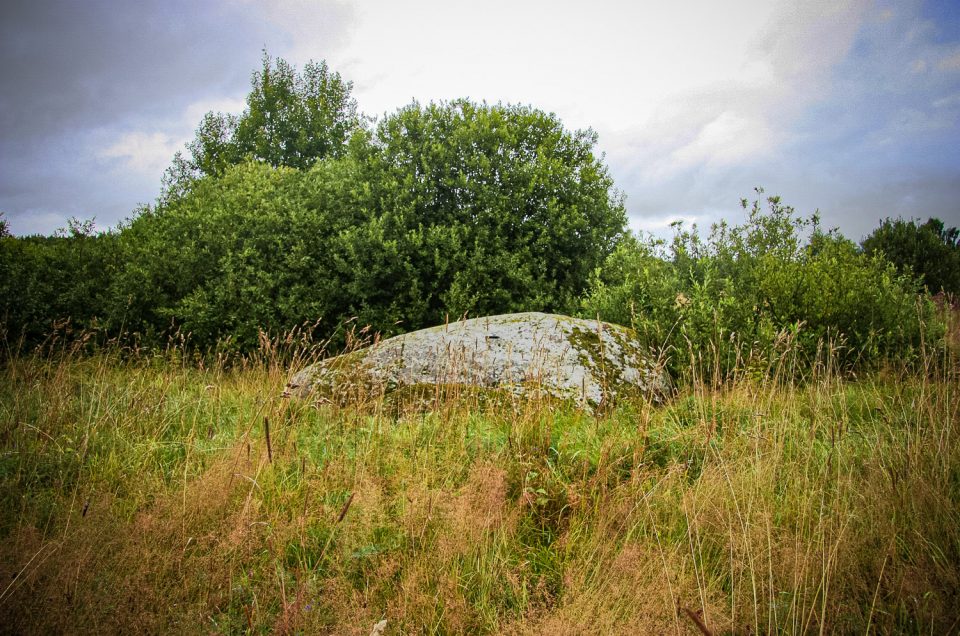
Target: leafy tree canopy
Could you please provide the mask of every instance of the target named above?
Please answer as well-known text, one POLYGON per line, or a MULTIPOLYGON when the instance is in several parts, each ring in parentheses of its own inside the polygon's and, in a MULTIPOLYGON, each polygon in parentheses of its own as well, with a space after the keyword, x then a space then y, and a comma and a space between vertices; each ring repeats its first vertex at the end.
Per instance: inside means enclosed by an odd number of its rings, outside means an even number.
POLYGON ((144 212, 123 231, 120 243, 128 266, 115 277, 111 296, 118 305, 111 313, 142 333, 159 332, 175 324, 204 346, 230 335, 242 349, 256 344, 258 328, 278 331, 307 321, 327 333, 351 316, 385 335, 440 323, 446 316, 479 315, 525 310, 573 311, 593 269, 601 264, 625 230, 623 203, 601 161, 591 151, 597 137, 590 131, 568 132, 554 116, 527 107, 479 105, 462 100, 424 107, 414 104, 384 119, 376 129, 354 133, 339 154, 320 159, 304 170, 249 160, 195 180, 186 192, 144 212))
POLYGON ((953 227, 947 228, 941 220, 932 217, 921 225, 916 221, 892 220, 888 218, 869 236, 860 244, 865 253, 881 253, 896 266, 899 272, 911 272, 922 277, 928 289, 934 293, 943 291, 960 295, 960 229, 953 227))
POLYGON ((352 83, 343 80, 339 73, 330 71, 325 61, 307 63, 301 73, 280 57, 274 60, 264 52, 261 69, 253 73, 246 108, 241 115, 208 112, 201 121, 194 140, 188 144, 189 158, 179 152, 165 177, 165 192, 179 194, 198 177, 221 175, 228 166, 250 159, 266 163, 274 167, 283 166, 304 169, 323 157, 337 157, 344 153, 348 137, 361 125, 356 103, 351 96, 352 83))
POLYGON ((570 310, 587 285, 591 271, 604 260, 624 233, 626 219, 622 200, 601 160, 592 152, 597 138, 592 130, 568 132, 554 115, 523 106, 476 104, 466 100, 424 106, 414 103, 383 120, 372 139, 377 152, 370 159, 370 184, 378 212, 405 239, 421 242, 411 261, 420 276, 430 322, 443 312, 478 315, 525 309, 570 310))

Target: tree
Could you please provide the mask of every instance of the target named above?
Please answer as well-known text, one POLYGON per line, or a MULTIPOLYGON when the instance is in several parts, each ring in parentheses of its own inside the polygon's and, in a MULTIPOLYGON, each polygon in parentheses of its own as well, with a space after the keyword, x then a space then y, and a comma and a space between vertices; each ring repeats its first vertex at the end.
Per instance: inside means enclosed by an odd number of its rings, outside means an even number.
POLYGON ((248 108, 237 123, 234 141, 240 154, 244 156, 250 155, 275 167, 282 165, 301 169, 311 166, 318 158, 342 156, 349 136, 359 123, 356 104, 350 96, 352 83, 343 81, 339 74, 330 72, 325 62, 308 62, 301 75, 297 76, 294 69, 279 57, 274 68, 269 57, 265 55, 261 72, 254 74, 252 91, 247 100, 248 108))
MULTIPOLYGON (((468 312, 474 316, 525 310, 572 311, 596 267, 600 266, 625 231, 625 212, 604 165, 591 151, 597 137, 590 131, 568 132, 554 116, 527 107, 478 105, 465 100, 425 107, 414 104, 385 119, 376 130, 357 130, 342 149, 299 169, 248 159, 236 165, 224 162, 221 173, 198 179, 183 193, 143 212, 123 231, 120 242, 127 265, 118 275, 110 295, 129 329, 157 334, 173 327, 192 334, 192 343, 206 347, 229 335, 240 349, 255 346, 259 328, 276 332, 310 321, 326 336, 348 317, 385 335, 432 325, 468 312)), ((211 147, 223 138, 215 120, 200 126, 211 147)))
POLYGON ((349 137, 361 125, 356 103, 351 96, 352 83, 343 80, 339 73, 331 72, 325 61, 307 63, 301 74, 282 58, 273 59, 264 52, 261 69, 253 73, 246 108, 240 116, 210 112, 205 115, 198 128, 194 140, 187 145, 188 156, 178 152, 164 177, 164 190, 167 196, 182 195, 185 189, 198 177, 222 175, 227 167, 251 159, 276 167, 283 166, 305 169, 321 158, 342 156, 349 137))
POLYGON ((384 218, 408 252, 424 315, 411 317, 410 328, 442 319, 444 315, 481 315, 520 310, 571 311, 595 268, 600 265, 624 233, 626 219, 622 200, 600 158, 592 152, 598 138, 592 130, 569 132, 555 116, 526 106, 476 104, 466 100, 424 106, 414 103, 381 121, 372 140, 377 151, 369 160, 370 205, 384 218))
POLYGON ((150 336, 172 328, 191 334, 191 343, 205 347, 229 336, 235 346, 246 350, 256 346, 259 328, 275 333, 321 315, 332 314, 335 308, 317 301, 325 287, 310 279, 313 268, 326 277, 327 267, 301 267, 301 262, 320 247, 312 243, 304 247, 303 242, 319 239, 326 220, 306 208, 301 191, 303 172, 288 168, 276 169, 256 161, 228 167, 220 177, 199 179, 186 194, 155 209, 146 209, 121 233, 120 244, 127 266, 116 276, 110 293, 116 304, 125 307, 123 320, 128 329, 150 336))
POLYGON ((903 273, 911 273, 921 276, 930 292, 935 293, 942 291, 960 295, 960 229, 955 227, 947 228, 941 220, 932 217, 920 226, 915 220, 906 221, 902 219, 892 220, 888 218, 860 244, 865 253, 881 253, 903 273))

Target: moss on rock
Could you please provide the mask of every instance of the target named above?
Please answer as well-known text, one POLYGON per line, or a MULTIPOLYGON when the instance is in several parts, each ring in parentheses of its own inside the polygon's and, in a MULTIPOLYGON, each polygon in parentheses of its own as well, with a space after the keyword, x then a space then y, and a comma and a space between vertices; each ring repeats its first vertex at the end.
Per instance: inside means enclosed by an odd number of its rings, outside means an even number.
POLYGON ((288 385, 289 393, 303 397, 310 395, 341 401, 356 399, 361 395, 387 395, 405 387, 422 386, 469 386, 509 391, 516 394, 536 394, 562 400, 572 400, 589 409, 628 396, 659 400, 669 388, 668 376, 652 355, 645 354, 630 329, 599 321, 531 312, 473 319, 440 326, 388 339, 368 348, 326 360, 294 374, 288 385))

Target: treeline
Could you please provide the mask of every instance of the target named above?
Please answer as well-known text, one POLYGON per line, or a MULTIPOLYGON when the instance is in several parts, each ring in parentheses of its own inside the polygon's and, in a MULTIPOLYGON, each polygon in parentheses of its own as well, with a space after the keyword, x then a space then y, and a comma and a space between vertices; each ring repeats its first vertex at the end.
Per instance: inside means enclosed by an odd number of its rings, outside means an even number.
POLYGON ((78 224, 58 238, 4 239, 4 319, 8 340, 23 336, 28 346, 45 337, 56 320, 69 316, 76 328, 99 328, 110 334, 137 333, 145 343, 158 342, 175 330, 203 349, 227 339, 240 351, 256 346, 259 331, 277 332, 307 322, 325 335, 350 318, 386 335, 436 324, 448 317, 526 310, 574 312, 592 274, 624 236, 625 211, 606 168, 593 151, 597 138, 592 131, 567 131, 556 117, 529 107, 479 104, 464 100, 424 106, 413 103, 373 125, 359 117, 347 83, 323 64, 309 64, 301 75, 282 60, 264 59, 242 115, 207 114, 186 154, 177 156, 167 174, 163 196, 114 232, 96 235, 78 224))
POLYGON ((886 221, 861 247, 796 215, 776 198, 756 200, 743 227, 717 227, 708 237, 680 226, 670 246, 629 234, 622 200, 596 148, 593 131, 568 131, 554 115, 524 106, 478 104, 465 100, 429 105, 412 104, 374 123, 359 114, 348 83, 322 63, 306 65, 303 72, 265 56, 241 115, 207 114, 185 154, 179 154, 165 176, 163 196, 114 231, 95 233, 90 223, 74 222, 56 237, 0 238, 0 316, 7 347, 32 348, 68 322, 73 329, 160 346, 175 332, 201 351, 217 346, 243 352, 257 346, 258 336, 307 324, 323 340, 348 320, 387 336, 461 317, 530 310, 590 315, 634 326, 654 346, 686 350, 691 343, 732 361, 747 348, 771 346, 787 327, 808 347, 829 339, 873 360, 916 348, 932 307, 918 296, 925 281, 931 290, 960 291, 960 253, 956 230, 938 222, 886 221), (737 350, 718 351, 732 341, 737 350))

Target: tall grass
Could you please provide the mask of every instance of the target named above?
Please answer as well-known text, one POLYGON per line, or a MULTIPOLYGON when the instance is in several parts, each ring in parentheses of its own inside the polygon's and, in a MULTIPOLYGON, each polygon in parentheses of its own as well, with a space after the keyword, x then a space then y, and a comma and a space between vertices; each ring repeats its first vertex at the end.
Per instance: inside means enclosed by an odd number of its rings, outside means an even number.
POLYGON ((688 350, 690 381, 664 406, 628 402, 595 416, 563 404, 452 388, 396 397, 362 396, 351 402, 295 401, 281 396, 288 369, 316 356, 319 348, 295 339, 263 339, 258 354, 244 359, 209 358, 202 364, 174 345, 158 358, 105 347, 90 355, 68 350, 8 358, 0 385, 0 631, 10 633, 318 633, 368 633, 385 618, 387 633, 762 633, 956 633, 960 598, 960 397, 956 345, 928 349, 919 368, 891 368, 859 378, 839 372, 830 345, 802 372, 788 333, 766 357, 723 379, 688 350))

